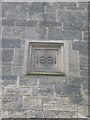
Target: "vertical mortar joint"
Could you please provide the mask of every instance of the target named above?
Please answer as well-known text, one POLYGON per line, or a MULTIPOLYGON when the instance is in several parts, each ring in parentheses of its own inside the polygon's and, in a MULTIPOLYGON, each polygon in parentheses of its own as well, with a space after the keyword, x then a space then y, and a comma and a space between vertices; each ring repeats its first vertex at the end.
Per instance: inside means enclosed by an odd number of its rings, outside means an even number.
POLYGON ((45 39, 48 39, 48 27, 45 27, 46 31, 45 35, 45 39))
POLYGON ((78 9, 79 5, 78 0, 76 0, 76 6, 78 9))
POLYGON ((82 41, 84 41, 84 31, 82 31, 82 41))
POLYGON ((56 10, 56 22, 58 22, 59 21, 58 16, 58 10, 56 10))
POLYGON ((62 32, 64 29, 64 24, 62 20, 61 25, 62 32))

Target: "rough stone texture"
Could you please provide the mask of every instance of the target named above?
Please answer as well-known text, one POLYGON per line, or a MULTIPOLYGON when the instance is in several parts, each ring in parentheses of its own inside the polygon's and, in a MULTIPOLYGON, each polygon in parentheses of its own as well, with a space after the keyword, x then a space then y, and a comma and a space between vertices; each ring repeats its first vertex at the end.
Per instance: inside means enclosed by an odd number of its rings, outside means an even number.
MULTIPOLYGON (((88 111, 88 58, 88 17, 88 3, 80 2, 82 3, 72 2, 51 2, 53 3, 47 2, 2 2, 2 46, 0 46, 0 53, 2 49, 2 81, 0 81, 0 87, 2 83, 2 97, 0 97, 0 102, 2 99, 2 117, 5 118, 22 118, 20 117, 27 118, 75 118, 89 116, 88 111), (60 40, 64 40, 69 41, 68 52, 69 62, 68 64, 69 68, 68 75, 62 76, 30 75, 26 75, 22 74, 23 62, 24 57, 25 43, 29 40, 56 40, 56 41, 60 40)), ((1 60, 0 63, 1 66, 1 60)))

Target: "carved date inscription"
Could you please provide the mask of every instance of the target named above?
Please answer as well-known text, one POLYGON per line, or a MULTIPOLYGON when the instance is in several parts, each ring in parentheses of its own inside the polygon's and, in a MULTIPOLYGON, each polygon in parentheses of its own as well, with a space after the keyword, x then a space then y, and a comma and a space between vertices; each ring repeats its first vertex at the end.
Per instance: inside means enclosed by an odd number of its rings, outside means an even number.
POLYGON ((56 64, 56 57, 49 56, 47 57, 42 56, 38 57, 37 55, 36 59, 36 63, 46 64, 44 63, 52 64, 56 64))

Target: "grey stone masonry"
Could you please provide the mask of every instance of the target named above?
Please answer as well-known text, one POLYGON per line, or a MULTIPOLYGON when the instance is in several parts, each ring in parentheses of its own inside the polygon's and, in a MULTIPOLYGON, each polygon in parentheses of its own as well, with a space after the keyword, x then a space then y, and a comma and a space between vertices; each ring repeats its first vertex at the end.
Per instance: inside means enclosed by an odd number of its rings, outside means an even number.
MULTIPOLYGON (((2 45, 0 48, 0 52, 2 49, 2 63, 0 62, 2 65, 2 80, 0 84, 2 84, 2 99, 2 109, 0 109, 3 118, 44 118, 85 118, 89 117, 88 110, 88 97, 90 97, 88 94, 88 35, 88 2, 79 2, 74 2, 2 2, 2 18, 0 18, 2 21, 2 45), (24 60, 27 55, 30 51, 25 52, 26 44, 32 41, 40 41, 44 42, 45 41, 54 41, 56 45, 61 42, 60 46, 54 46, 55 51, 60 48, 60 52, 61 56, 59 57, 57 56, 59 62, 61 59, 63 65, 59 67, 65 66, 63 68, 65 72, 62 76, 58 75, 48 75, 42 74, 31 75, 23 74, 23 68, 25 71, 24 62, 29 62, 24 60)), ((38 42, 35 48, 33 44, 31 50, 34 51, 38 48, 38 42)), ((33 52, 29 59, 30 59, 34 56, 33 52)), ((52 52, 56 55, 56 51, 52 52)), ((43 45, 43 49, 46 47, 43 45)), ((52 62, 50 58, 49 62, 52 62)), ((54 65, 58 67, 58 64, 54 65)))

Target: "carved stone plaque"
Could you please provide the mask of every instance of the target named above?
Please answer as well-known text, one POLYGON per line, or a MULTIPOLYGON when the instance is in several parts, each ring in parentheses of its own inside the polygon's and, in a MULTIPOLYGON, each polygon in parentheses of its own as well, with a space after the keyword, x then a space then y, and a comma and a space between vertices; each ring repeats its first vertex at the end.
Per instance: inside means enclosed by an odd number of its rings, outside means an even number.
POLYGON ((31 73, 37 72, 40 73, 38 72, 43 73, 41 72, 48 73, 59 73, 63 72, 63 45, 62 43, 60 44, 49 43, 51 44, 47 43, 49 44, 45 43, 31 43, 29 44, 28 59, 28 74, 31 73))

